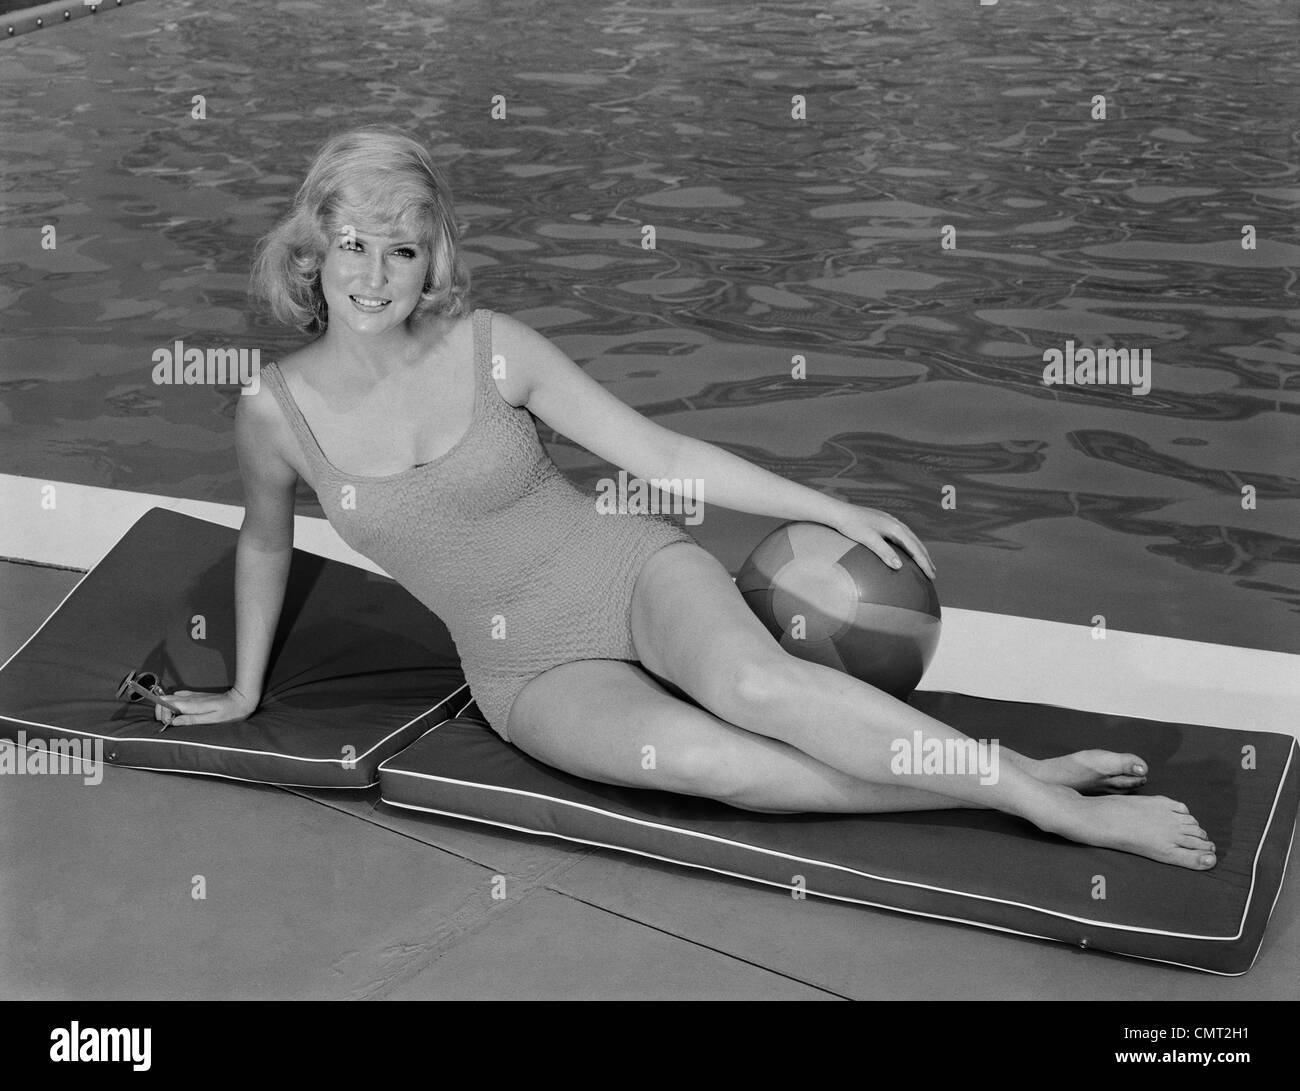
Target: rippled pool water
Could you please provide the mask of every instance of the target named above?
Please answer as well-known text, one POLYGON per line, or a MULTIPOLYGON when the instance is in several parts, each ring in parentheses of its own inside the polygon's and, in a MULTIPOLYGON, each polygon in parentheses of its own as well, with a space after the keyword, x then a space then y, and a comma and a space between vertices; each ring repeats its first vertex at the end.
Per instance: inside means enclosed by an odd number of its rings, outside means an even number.
MULTIPOLYGON (((151 353, 170 344, 257 347, 271 360, 301 340, 252 313, 244 297, 251 246, 286 206, 314 147, 333 130, 368 121, 397 122, 428 142, 449 173, 466 231, 476 304, 514 314, 550 336, 619 396, 673 429, 711 440, 786 477, 902 516, 932 545, 945 604, 1035 616, 1251 646, 1300 651, 1297 239, 1297 10, 1289 0, 1236 3, 826 3, 347 3, 157 0, 0 43, 0 136, 5 147, 0 262, 0 472, 238 503, 241 495, 231 441, 234 388, 153 386, 151 353), (1152 389, 1043 385, 1043 352, 1066 345, 1151 349, 1152 389), (506 98, 507 120, 489 120, 492 95, 506 98), (807 120, 791 119, 793 94, 807 96, 807 120), (657 228, 657 250, 641 249, 642 224, 657 228), (44 224, 57 226, 57 250, 41 249, 44 224), (792 355, 807 358, 808 378, 790 378, 792 355), (193 95, 206 96, 207 120, 190 118, 193 95), (1095 94, 1108 97, 1106 120, 1089 116, 1095 94), (956 228, 957 249, 940 248, 943 225, 956 228), (1243 510, 1242 486, 1256 487, 1257 508, 1243 510), (1247 223, 1259 244, 1242 250, 1247 223)), ((771 522, 713 508, 696 535, 734 569, 771 522)), ((610 467, 543 429, 555 458, 579 483, 592 484, 610 467)))

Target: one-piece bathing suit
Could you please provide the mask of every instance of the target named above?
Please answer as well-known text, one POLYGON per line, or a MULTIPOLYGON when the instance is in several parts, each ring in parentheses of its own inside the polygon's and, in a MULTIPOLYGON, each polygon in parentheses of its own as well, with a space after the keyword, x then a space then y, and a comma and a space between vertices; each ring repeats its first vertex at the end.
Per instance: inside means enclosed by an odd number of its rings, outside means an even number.
POLYGON ((629 625, 633 588, 644 562, 664 545, 695 540, 665 516, 647 513, 603 513, 563 475, 541 445, 531 413, 504 400, 491 373, 491 310, 479 309, 473 315, 475 398, 472 419, 463 437, 442 456, 398 473, 379 477, 345 474, 329 462, 275 364, 268 364, 261 373, 302 446, 322 510, 343 541, 377 564, 444 622, 454 641, 473 696, 490 726, 505 739, 512 702, 527 682, 553 666, 584 659, 637 660, 629 625))

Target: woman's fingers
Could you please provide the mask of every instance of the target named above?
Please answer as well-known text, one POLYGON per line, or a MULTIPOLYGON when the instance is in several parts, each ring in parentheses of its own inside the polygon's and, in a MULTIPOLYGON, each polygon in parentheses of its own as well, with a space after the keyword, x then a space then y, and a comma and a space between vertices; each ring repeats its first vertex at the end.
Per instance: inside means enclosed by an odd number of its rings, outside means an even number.
POLYGON ((891 568, 898 570, 901 566, 901 561, 896 551, 885 538, 878 534, 871 534, 864 543, 869 548, 883 561, 891 568))
POLYGON ((895 545, 905 551, 931 580, 935 579, 937 572, 929 553, 918 537, 901 521, 877 509, 853 509, 853 515, 836 524, 835 529, 872 550, 882 561, 895 570, 901 568, 901 561, 895 545))
POLYGON ((936 571, 928 552, 921 541, 910 529, 900 522, 896 522, 897 528, 893 536, 908 552, 931 580, 935 579, 936 571))
POLYGON ((155 709, 155 718, 167 726, 182 726, 238 722, 245 720, 256 707, 257 702, 250 702, 237 690, 232 689, 224 692, 208 693, 181 690, 167 696, 168 702, 176 707, 176 711, 160 706, 155 709))
MULTIPOLYGON (((908 553, 931 580, 935 579, 936 571, 927 550, 917 537, 904 525, 895 520, 884 531, 908 553)), ((893 569, 899 569, 901 565, 898 553, 883 535, 878 533, 870 535, 864 543, 878 556, 893 569)))
POLYGON ((174 725, 183 725, 200 721, 195 718, 213 707, 212 695, 194 693, 194 691, 179 690, 173 693, 163 695, 167 701, 180 709, 181 713, 175 713, 170 709, 162 705, 154 704, 154 716, 157 721, 169 726, 174 725))
MULTIPOLYGON (((153 706, 153 712, 155 720, 164 723, 170 722, 170 718, 174 715, 170 710, 163 706, 155 703, 153 706)), ((177 694, 171 694, 165 695, 166 699, 171 702, 176 703, 176 698, 180 695, 179 691, 177 694)))

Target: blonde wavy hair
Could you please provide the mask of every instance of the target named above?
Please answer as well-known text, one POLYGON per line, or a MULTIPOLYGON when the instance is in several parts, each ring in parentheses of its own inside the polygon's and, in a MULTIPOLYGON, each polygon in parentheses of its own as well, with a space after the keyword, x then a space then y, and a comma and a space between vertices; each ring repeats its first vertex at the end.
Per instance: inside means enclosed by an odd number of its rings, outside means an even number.
POLYGON ((397 128, 371 125, 334 135, 318 151, 288 213, 256 246, 249 294, 265 302, 276 319, 310 334, 323 332, 328 326, 328 309, 320 285, 320 271, 327 252, 350 223, 364 233, 384 233, 391 229, 420 242, 432 256, 421 299, 414 312, 415 317, 430 312, 459 316, 468 313, 469 271, 459 251, 460 237, 455 218, 450 187, 425 148, 397 128))

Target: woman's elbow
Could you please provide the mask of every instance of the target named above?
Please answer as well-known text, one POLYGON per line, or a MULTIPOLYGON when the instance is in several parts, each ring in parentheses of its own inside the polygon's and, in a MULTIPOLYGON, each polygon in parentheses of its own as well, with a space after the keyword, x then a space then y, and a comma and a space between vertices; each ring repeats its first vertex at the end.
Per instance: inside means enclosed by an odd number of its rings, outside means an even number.
POLYGON ((239 533, 239 547, 251 548, 261 553, 288 552, 292 550, 294 538, 294 526, 292 509, 286 514, 278 512, 271 513, 250 505, 246 509, 239 533))

